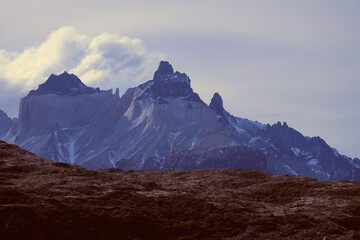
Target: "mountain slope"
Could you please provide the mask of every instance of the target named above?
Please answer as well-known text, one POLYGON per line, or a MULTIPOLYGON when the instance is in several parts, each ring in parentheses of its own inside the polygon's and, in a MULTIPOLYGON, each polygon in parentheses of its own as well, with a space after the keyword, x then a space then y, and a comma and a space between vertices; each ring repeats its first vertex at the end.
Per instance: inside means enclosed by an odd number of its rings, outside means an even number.
POLYGON ((4 111, 0 110, 0 139, 4 137, 8 132, 15 124, 16 120, 12 120, 4 111))
POLYGON ((312 138, 305 137, 285 124, 266 125, 253 121, 233 116, 224 109, 221 96, 216 92, 208 107, 191 88, 191 80, 186 74, 175 72, 168 62, 162 61, 154 75, 153 79, 137 87, 128 89, 123 96, 119 97, 118 92, 103 91, 85 86, 76 76, 65 72, 58 76, 53 75, 35 91, 31 92, 21 100, 19 122, 4 138, 8 143, 13 143, 34 153, 56 161, 78 164, 88 168, 159 169, 243 168, 263 170, 280 174, 292 174, 313 177, 323 180, 343 180, 360 181, 360 159, 351 159, 339 154, 318 137, 312 138))
POLYGON ((315 179, 295 176, 280 176, 254 170, 219 169, 197 170, 166 170, 124 171, 119 169, 97 170, 87 170, 79 166, 50 161, 18 148, 0 141, 0 236, 1 240, 16 239, 179 239, 321 239, 325 237, 331 239, 358 239, 360 235, 359 229, 360 221, 360 184, 345 182, 321 182, 315 179))

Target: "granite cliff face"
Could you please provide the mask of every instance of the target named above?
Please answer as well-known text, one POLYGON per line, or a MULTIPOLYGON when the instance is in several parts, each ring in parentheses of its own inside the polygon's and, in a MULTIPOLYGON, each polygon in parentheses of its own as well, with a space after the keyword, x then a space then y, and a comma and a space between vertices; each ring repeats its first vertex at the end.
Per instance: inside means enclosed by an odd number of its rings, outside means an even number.
POLYGON ((3 139, 44 157, 57 161, 78 164, 88 168, 161 169, 237 168, 258 169, 280 174, 289 174, 309 176, 324 180, 360 180, 360 164, 358 159, 352 159, 339 154, 318 137, 313 138, 305 137, 285 124, 264 125, 258 122, 233 116, 225 110, 221 96, 216 92, 208 107, 192 89, 190 78, 184 73, 174 72, 170 63, 162 61, 153 79, 137 87, 128 89, 123 96, 119 97, 118 89, 114 95, 111 91, 103 91, 85 86, 76 76, 65 72, 58 76, 53 75, 35 91, 31 92, 21 100, 19 123, 11 128, 3 139))

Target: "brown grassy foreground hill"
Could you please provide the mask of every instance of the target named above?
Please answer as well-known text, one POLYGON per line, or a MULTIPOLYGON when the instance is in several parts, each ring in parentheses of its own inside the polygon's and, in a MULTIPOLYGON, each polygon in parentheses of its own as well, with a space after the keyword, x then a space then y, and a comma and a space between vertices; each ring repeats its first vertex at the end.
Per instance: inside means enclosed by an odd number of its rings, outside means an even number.
POLYGON ((322 239, 326 236, 330 239, 360 239, 360 184, 345 182, 321 182, 311 178, 291 176, 279 176, 259 171, 243 170, 190 170, 185 171, 173 170, 124 171, 112 169, 108 170, 87 170, 78 166, 53 162, 24 151, 15 146, 0 142, 0 239, 227 239, 322 239))

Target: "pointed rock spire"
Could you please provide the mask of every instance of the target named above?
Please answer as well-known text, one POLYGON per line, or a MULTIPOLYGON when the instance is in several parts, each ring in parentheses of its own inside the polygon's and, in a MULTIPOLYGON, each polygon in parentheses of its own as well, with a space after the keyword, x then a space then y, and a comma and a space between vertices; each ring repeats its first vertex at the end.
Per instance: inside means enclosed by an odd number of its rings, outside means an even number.
POLYGON ((159 66, 157 70, 154 75, 154 81, 158 80, 162 77, 161 76, 174 74, 174 71, 172 65, 167 61, 161 61, 159 66))
POLYGON ((116 88, 115 95, 115 96, 120 97, 119 92, 119 88, 116 88))
POLYGON ((225 117, 225 110, 223 106, 223 101, 219 93, 216 92, 213 96, 209 105, 209 107, 215 111, 217 115, 224 117, 225 117))

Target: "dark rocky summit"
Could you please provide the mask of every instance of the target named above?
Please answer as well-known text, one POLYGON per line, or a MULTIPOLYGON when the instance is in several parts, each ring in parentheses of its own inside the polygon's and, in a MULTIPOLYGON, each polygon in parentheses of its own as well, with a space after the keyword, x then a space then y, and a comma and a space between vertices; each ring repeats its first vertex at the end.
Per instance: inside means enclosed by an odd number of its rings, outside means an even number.
POLYGON ((57 75, 52 74, 45 83, 39 85, 37 90, 30 91, 29 95, 44 95, 48 94, 67 95, 72 96, 80 94, 89 94, 93 93, 100 92, 99 88, 93 89, 95 88, 87 87, 75 74, 70 74, 65 71, 63 74, 57 75))
POLYGON ((174 73, 174 71, 172 66, 169 62, 165 61, 161 61, 157 70, 155 71, 153 79, 155 81, 160 81, 167 77, 169 75, 173 75, 174 73))
POLYGON ((181 98, 184 100, 203 103, 198 94, 194 93, 190 85, 190 79, 185 73, 181 73, 177 71, 174 73, 172 66, 169 62, 161 61, 157 71, 155 72, 153 80, 151 85, 146 92, 155 99, 160 97, 181 98))

